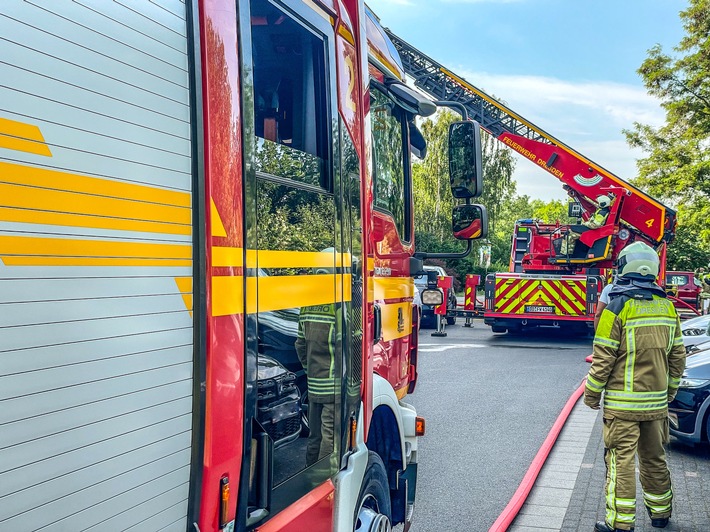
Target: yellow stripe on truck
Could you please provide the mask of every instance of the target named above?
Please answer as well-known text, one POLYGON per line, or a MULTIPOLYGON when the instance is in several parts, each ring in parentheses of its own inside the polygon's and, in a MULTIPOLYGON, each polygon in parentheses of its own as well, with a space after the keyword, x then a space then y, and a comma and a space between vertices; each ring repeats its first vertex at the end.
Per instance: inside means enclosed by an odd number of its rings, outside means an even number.
POLYGON ((127 259, 137 260, 140 265, 144 265, 144 260, 153 260, 158 265, 174 265, 161 261, 179 261, 184 265, 190 265, 192 257, 192 248, 190 244, 159 244, 136 242, 106 241, 99 240, 13 236, 0 236, 0 259, 3 263, 15 265, 96 265, 96 259, 107 261, 111 265, 126 265, 127 259))
POLYGON ((115 218, 122 220, 133 220, 168 223, 186 226, 183 232, 190 233, 192 220, 192 213, 190 208, 137 201, 127 199, 92 195, 70 191, 45 189, 5 183, 0 183, 0 195, 2 206, 20 209, 27 209, 35 211, 57 211, 58 208, 69 214, 115 218))
POLYGON ((52 154, 42 135, 40 130, 37 126, 3 118, 0 118, 0 148, 4 148, 51 157, 52 154))
MULTIPOLYGON (((351 300, 351 275, 322 274, 322 275, 276 276, 248 277, 246 281, 248 298, 246 313, 254 313, 325 304, 351 300), (340 287, 344 285, 344 290, 340 287)), ((244 276, 212 276, 212 317, 244 313, 244 276)))
POLYGON ((191 208, 191 202, 190 193, 159 188, 152 186, 129 183, 102 178, 91 177, 67 172, 32 167, 4 162, 0 162, 0 182, 61 191, 137 201, 178 207, 191 208))
POLYGON ((411 277, 374 277, 372 284, 374 288, 374 300, 378 301, 395 299, 410 298, 414 296, 414 283, 411 277))

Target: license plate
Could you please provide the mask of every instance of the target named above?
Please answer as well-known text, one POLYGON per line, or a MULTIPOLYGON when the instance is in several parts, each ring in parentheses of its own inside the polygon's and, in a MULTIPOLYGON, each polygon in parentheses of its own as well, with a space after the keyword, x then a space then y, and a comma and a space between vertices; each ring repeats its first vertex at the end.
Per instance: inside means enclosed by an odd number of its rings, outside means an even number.
POLYGON ((555 313, 556 308, 554 306, 534 305, 525 305, 525 313, 555 313))

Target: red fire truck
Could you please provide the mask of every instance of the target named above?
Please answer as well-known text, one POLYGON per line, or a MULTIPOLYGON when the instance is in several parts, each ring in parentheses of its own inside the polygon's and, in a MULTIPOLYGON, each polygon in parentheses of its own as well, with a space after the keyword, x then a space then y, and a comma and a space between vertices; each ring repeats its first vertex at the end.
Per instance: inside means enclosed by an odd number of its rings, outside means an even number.
MULTIPOLYGON (((441 65, 386 29, 403 61, 404 69, 415 81, 415 85, 434 99, 458 102, 486 130, 504 144, 561 181, 571 200, 570 213, 581 219, 578 225, 542 224, 535 220, 521 220, 516 224, 513 237, 509 273, 490 274, 486 280, 484 321, 497 333, 540 325, 566 325, 591 332, 598 295, 605 281, 606 271, 612 267, 620 250, 632 241, 641 240, 658 250, 664 267, 666 246, 674 238, 676 219, 674 211, 587 158, 510 109, 494 98, 441 65), (600 207, 599 202, 603 195, 612 203, 605 212, 605 224, 592 230, 585 224, 600 207)), ((658 278, 665 279, 663 270, 658 278)))
MULTIPOLYGON (((358 0, 203 0, 10 1, 3 4, 0 133, 0 530, 310 530, 388 530, 391 524, 411 522, 417 475, 417 442, 425 422, 404 399, 416 384, 417 320, 412 311, 413 276, 422 270, 422 254, 415 257, 410 152, 424 156, 425 145, 414 116, 432 114, 437 107, 404 84, 401 61, 377 21, 358 0)), ((454 193, 467 201, 453 210, 457 228, 482 224, 484 210, 469 201, 481 192, 478 126, 466 121, 450 129, 454 193)), ((434 290, 424 295, 434 305, 442 294, 434 290)))

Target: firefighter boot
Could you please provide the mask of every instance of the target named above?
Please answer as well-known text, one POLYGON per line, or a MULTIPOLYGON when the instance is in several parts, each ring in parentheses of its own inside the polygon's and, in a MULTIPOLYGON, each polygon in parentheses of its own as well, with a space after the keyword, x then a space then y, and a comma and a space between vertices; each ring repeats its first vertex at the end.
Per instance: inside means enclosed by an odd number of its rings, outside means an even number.
POLYGON ((661 518, 657 517, 655 519, 652 515, 652 512, 650 508, 646 507, 648 514, 651 519, 651 523, 654 528, 664 528, 668 525, 669 521, 668 517, 661 518))
MULTIPOLYGON (((628 532, 621 529, 619 529, 613 528, 609 526, 604 521, 601 521, 597 522, 594 528, 594 532, 628 532)), ((635 531, 634 530, 633 526, 630 530, 630 532, 631 532, 635 531)))

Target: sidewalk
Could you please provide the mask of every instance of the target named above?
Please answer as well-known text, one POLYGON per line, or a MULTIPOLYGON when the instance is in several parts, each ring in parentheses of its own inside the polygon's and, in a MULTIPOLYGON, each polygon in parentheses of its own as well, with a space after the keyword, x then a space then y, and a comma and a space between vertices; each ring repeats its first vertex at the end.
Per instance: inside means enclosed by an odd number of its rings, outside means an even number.
MULTIPOLYGON (((595 522, 604 519, 604 499, 603 494, 605 478, 604 450, 601 434, 602 417, 600 412, 587 408, 580 399, 567 421, 526 502, 509 530, 513 532, 567 531, 593 532, 595 522)), ((670 532, 710 532, 710 448, 706 445, 695 448, 683 445, 672 437, 667 450, 674 494, 673 515, 668 526, 664 530, 670 532)), ((636 532, 646 532, 660 530, 653 528, 643 506, 641 486, 637 483, 637 511, 636 532)))

